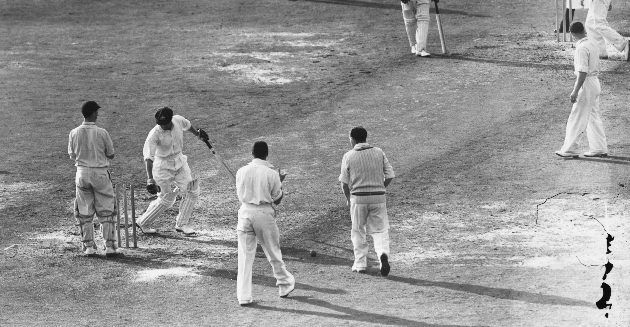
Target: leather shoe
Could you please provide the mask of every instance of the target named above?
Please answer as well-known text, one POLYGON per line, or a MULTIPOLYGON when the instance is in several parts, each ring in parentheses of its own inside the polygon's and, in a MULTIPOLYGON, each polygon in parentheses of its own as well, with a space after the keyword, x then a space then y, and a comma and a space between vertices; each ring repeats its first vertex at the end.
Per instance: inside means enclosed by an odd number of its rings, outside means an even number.
POLYGON ((565 152, 557 151, 554 153, 558 156, 565 158, 578 158, 579 156, 579 154, 577 153, 569 152, 565 152))
POLYGON ((585 157, 606 157, 609 155, 606 153, 602 153, 590 152, 586 152, 582 155, 585 157))
POLYGON ((385 277, 386 275, 387 277, 390 271, 390 267, 387 254, 383 253, 380 258, 381 264, 381 275, 385 277))

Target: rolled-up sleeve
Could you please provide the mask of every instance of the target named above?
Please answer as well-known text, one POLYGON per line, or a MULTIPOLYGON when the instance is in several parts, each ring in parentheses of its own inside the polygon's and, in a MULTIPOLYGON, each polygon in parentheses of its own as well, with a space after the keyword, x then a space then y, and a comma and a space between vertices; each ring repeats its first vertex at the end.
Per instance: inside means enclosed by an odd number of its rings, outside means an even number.
POLYGON ((576 72, 581 72, 588 73, 589 71, 589 61, 588 50, 584 47, 578 47, 576 50, 574 60, 575 60, 574 67, 576 72))
POLYGON ((383 154, 383 161, 384 177, 385 179, 394 178, 395 176, 395 174, 392 166, 387 158, 385 154, 383 154))
POLYGON ((187 119, 181 116, 176 116, 180 119, 176 120, 180 123, 180 125, 183 131, 188 131, 191 127, 192 126, 191 122, 187 119))

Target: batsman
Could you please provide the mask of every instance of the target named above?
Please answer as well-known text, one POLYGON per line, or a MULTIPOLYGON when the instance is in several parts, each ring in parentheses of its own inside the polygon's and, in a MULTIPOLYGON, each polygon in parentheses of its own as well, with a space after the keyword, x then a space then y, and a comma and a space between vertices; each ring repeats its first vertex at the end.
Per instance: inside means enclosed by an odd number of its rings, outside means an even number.
POLYGON ((173 110, 168 107, 164 107, 156 110, 155 117, 156 126, 149 133, 144 143, 143 152, 147 177, 147 191, 152 194, 158 194, 157 199, 151 202, 145 212, 137 221, 138 226, 144 234, 157 234, 157 229, 151 227, 155 219, 166 210, 174 205, 178 195, 182 196, 175 227, 176 231, 188 236, 196 236, 197 233, 189 224, 191 214, 200 192, 199 180, 192 178, 191 170, 187 162, 187 156, 182 153, 184 137, 184 131, 189 131, 203 141, 207 142, 209 138, 207 133, 201 129, 195 129, 189 120, 179 115, 174 115, 173 110))

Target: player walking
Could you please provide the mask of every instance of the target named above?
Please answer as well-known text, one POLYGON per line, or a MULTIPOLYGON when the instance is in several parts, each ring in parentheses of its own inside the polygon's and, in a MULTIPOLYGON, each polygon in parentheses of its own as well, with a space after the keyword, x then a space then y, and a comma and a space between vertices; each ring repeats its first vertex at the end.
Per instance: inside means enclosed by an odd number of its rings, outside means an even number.
POLYGON ((584 157, 602 157, 607 156, 607 144, 600 112, 599 101, 601 86, 598 78, 599 70, 599 50, 595 41, 587 36, 583 24, 579 22, 575 22, 570 25, 569 30, 576 41, 576 49, 574 55, 574 66, 576 78, 573 90, 570 96, 570 100, 573 104, 567 123, 564 143, 562 147, 556 154, 562 157, 579 157, 578 141, 585 132, 589 145, 589 151, 584 153, 584 157))
POLYGON ((115 214, 115 199, 113 187, 108 169, 110 162, 115 156, 112 139, 105 129, 96 126, 99 106, 95 101, 87 101, 82 105, 81 110, 84 120, 82 124, 71 131, 69 135, 68 150, 69 157, 75 161, 76 171, 75 179, 76 195, 74 206, 75 217, 79 225, 86 256, 92 256, 96 255, 94 239, 94 229, 93 218, 95 213, 102 227, 102 235, 106 242, 106 256, 114 256, 118 254, 115 247, 116 241, 114 212, 115 214))
POLYGON ((606 42, 610 43, 615 48, 620 52, 624 53, 626 62, 630 60, 630 40, 627 40, 615 30, 611 28, 607 20, 608 11, 612 10, 612 0, 592 0, 585 22, 586 31, 590 39, 594 41, 598 47, 600 53, 599 56, 603 59, 607 59, 608 55, 606 47, 606 42))
POLYGON ((390 269, 388 258, 389 252, 389 224, 386 205, 386 188, 395 176, 393 169, 381 148, 370 146, 366 141, 368 132, 362 127, 354 127, 350 133, 350 141, 353 149, 344 154, 341 165, 341 171, 339 179, 350 210, 352 224, 351 237, 354 249, 354 263, 351 270, 363 274, 367 268, 368 243, 365 234, 370 234, 373 238, 375 250, 379 258, 381 275, 388 276, 390 269))
POLYGON ((199 180, 193 178, 187 162, 187 156, 183 155, 183 132, 188 131, 203 140, 208 140, 208 134, 203 130, 194 128, 190 121, 179 115, 174 115, 172 110, 166 106, 156 111, 155 117, 156 125, 149 133, 145 141, 143 151, 147 176, 147 189, 150 194, 158 194, 157 199, 151 202, 147 209, 137 222, 143 233, 150 234, 157 233, 156 229, 149 227, 156 218, 175 203, 178 194, 183 196, 176 221, 175 229, 187 236, 195 236, 197 232, 188 225, 192 211, 199 195, 199 180))
POLYGON ((272 267, 276 283, 279 288, 279 297, 287 297, 295 288, 295 277, 287 270, 283 261, 279 241, 279 230, 275 221, 275 211, 271 204, 279 205, 283 197, 282 185, 285 175, 277 171, 273 167, 266 159, 268 155, 268 144, 262 140, 254 143, 252 153, 254 159, 247 165, 238 170, 236 176, 236 185, 237 193, 241 206, 238 212, 237 234, 238 238, 238 257, 237 298, 240 305, 247 305, 252 303, 252 269, 258 240, 261 244, 267 258, 272 267))

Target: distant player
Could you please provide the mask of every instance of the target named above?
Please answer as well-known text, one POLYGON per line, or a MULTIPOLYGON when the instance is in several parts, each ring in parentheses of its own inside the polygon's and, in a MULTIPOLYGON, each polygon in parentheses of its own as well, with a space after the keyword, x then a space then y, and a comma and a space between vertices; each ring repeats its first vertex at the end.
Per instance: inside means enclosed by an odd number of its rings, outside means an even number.
MULTIPOLYGON (((607 59, 608 55, 606 47, 606 42, 610 43, 615 48, 620 52, 624 54, 624 58, 626 61, 630 60, 630 41, 626 39, 615 30, 611 28, 607 20, 608 11, 612 10, 612 0, 591 0, 591 4, 586 17, 585 24, 586 31, 590 39, 592 39, 597 45, 600 52, 600 58, 607 59)), ((581 0, 583 5, 584 0, 581 0)))
POLYGON ((253 161, 236 171, 236 185, 237 195, 241 205, 238 211, 238 222, 237 226, 238 248, 237 298, 240 305, 245 306, 253 303, 252 292, 252 269, 257 247, 257 240, 261 244, 267 258, 272 267, 280 297, 287 297, 295 288, 295 277, 287 270, 283 261, 280 246, 279 231, 275 219, 275 211, 273 204, 279 205, 283 197, 282 185, 285 175, 274 169, 272 165, 266 160, 268 155, 268 144, 262 140, 254 143, 252 150, 253 161))
POLYGON ((197 130, 192 126, 191 122, 179 115, 174 115, 172 110, 165 106, 155 113, 156 126, 149 132, 144 145, 143 152, 147 177, 147 189, 150 194, 158 194, 157 199, 151 202, 144 214, 136 221, 143 233, 150 234, 157 233, 156 229, 150 227, 152 222, 161 214, 175 203, 178 194, 183 197, 179 207, 179 213, 176 219, 175 230, 187 236, 194 236, 198 233, 189 224, 191 214, 200 192, 199 181, 193 178, 187 160, 187 156, 183 155, 183 132, 188 131, 204 141, 208 139, 207 133, 201 129, 197 130))
POLYGON ((573 22, 568 29, 575 40, 574 67, 576 78, 570 100, 573 105, 567 122, 564 143, 561 149, 555 152, 560 157, 576 157, 580 155, 578 143, 584 132, 589 144, 589 151, 584 153, 584 157, 604 157, 608 155, 607 143, 600 111, 599 99, 601 91, 600 83, 598 78, 599 70, 599 50, 595 41, 587 36, 583 24, 579 22, 573 22))
POLYGON ((390 273, 389 254, 390 249, 389 234, 389 223, 386 204, 386 188, 395 176, 393 169, 383 151, 379 148, 371 146, 366 141, 368 132, 362 127, 354 127, 350 133, 350 141, 353 148, 343 155, 339 179, 350 210, 352 224, 351 237, 354 249, 354 263, 351 271, 365 273, 367 269, 367 263, 368 245, 366 235, 371 235, 374 242, 374 247, 380 262, 380 271, 382 276, 386 276, 390 273))
POLYGON ((87 101, 82 105, 81 110, 84 120, 82 124, 69 133, 68 154, 75 161, 76 171, 75 181, 76 189, 76 197, 74 203, 75 217, 80 228, 86 256, 92 256, 96 255, 94 239, 94 229, 93 218, 96 213, 102 228, 102 235, 106 242, 106 256, 117 256, 115 226, 115 199, 113 187, 108 169, 115 154, 112 140, 108 132, 104 129, 95 125, 100 107, 95 101, 87 101))
MULTIPOLYGON (((402 12, 406 31, 411 49, 411 53, 421 57, 428 57, 431 55, 427 50, 427 45, 430 20, 430 0, 401 0, 402 12)), ((433 0, 437 2, 440 0, 433 0)))

